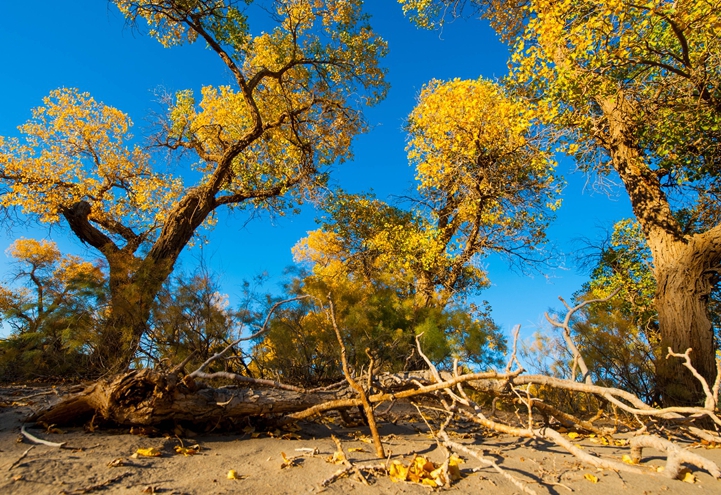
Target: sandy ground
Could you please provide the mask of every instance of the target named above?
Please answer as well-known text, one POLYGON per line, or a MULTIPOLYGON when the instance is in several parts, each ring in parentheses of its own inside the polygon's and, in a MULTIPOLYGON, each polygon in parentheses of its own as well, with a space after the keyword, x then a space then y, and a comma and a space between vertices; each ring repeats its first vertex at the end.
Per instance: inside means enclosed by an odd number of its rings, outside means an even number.
MULTIPOLYGON (((324 487, 321 483, 342 467, 327 461, 337 449, 331 435, 339 437, 350 460, 357 465, 382 465, 389 461, 377 459, 367 441, 367 427, 348 428, 340 421, 300 423, 298 431, 268 431, 260 425, 248 425, 246 431, 232 434, 209 432, 195 434, 186 430, 173 432, 141 432, 124 429, 86 431, 82 426, 53 432, 33 425, 26 425, 27 431, 42 439, 65 444, 63 448, 35 445, 22 437, 20 429, 28 412, 58 398, 53 394, 24 399, 38 391, 25 387, 0 387, 0 494, 151 493, 178 494, 300 494, 304 493, 353 494, 426 494, 435 490, 413 483, 395 483, 380 472, 370 476, 368 487, 350 477, 343 477, 324 487), (186 448, 198 444, 201 450, 193 456, 183 456, 174 450, 182 443, 186 448), (137 450, 151 448, 160 450, 160 457, 133 457, 137 450), (298 456, 292 467, 283 467, 283 452, 288 459, 298 456), (235 470, 239 479, 228 479, 229 470, 235 470)), ((715 480, 707 473, 693 468, 694 484, 665 478, 597 470, 581 464, 560 448, 546 442, 488 434, 472 425, 462 425, 452 431, 453 439, 479 450, 538 494, 715 494, 721 494, 721 481, 715 480), (598 481, 590 481, 586 475, 593 475, 598 481)), ((391 409, 380 429, 390 459, 408 463, 417 454, 434 462, 442 462, 444 455, 429 435, 427 426, 409 413, 412 409, 391 409)), ((462 467, 462 478, 446 491, 457 493, 490 493, 503 495, 521 492, 490 467, 481 467, 478 461, 466 457, 462 467)), ((597 455, 618 460, 629 451, 622 447, 600 445, 595 438, 576 438, 575 442, 597 455)), ((646 448, 642 466, 661 466, 666 462, 658 452, 646 448)), ((721 450, 689 445, 696 452, 721 465, 721 450)))

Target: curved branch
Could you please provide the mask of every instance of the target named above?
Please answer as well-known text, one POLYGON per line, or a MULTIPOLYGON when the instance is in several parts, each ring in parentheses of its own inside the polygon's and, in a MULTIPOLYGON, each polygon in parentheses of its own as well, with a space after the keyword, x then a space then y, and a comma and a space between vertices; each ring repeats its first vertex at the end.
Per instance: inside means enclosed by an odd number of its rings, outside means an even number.
POLYGON ((62 208, 61 213, 65 218, 71 229, 81 241, 97 249, 105 255, 114 254, 120 251, 117 245, 106 235, 89 222, 89 218, 92 208, 88 202, 83 200, 76 203, 70 207, 62 208))

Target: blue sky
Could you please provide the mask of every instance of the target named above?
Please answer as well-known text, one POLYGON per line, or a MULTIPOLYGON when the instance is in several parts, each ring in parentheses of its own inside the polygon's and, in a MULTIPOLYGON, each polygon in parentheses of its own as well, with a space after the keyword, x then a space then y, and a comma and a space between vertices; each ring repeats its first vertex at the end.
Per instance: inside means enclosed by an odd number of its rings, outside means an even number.
MULTIPOLYGON (((156 94, 189 88, 199 90, 202 85, 223 83, 231 81, 221 62, 200 44, 169 49, 129 27, 115 7, 100 0, 76 0, 69 2, 38 0, 31 2, 6 2, 0 21, 0 67, 4 67, 0 83, 0 136, 17 135, 16 126, 28 120, 31 111, 51 90, 60 87, 76 87, 129 114, 135 123, 134 135, 141 136, 152 112, 161 111, 156 94)), ((406 161, 403 122, 414 105, 421 87, 431 79, 502 77, 506 72, 507 49, 483 20, 459 20, 447 25, 442 32, 418 30, 403 17, 400 6, 393 0, 367 0, 365 9, 372 14, 372 25, 389 43, 390 53, 383 64, 388 68, 391 88, 385 101, 365 113, 372 130, 354 142, 355 159, 332 170, 331 181, 354 193, 373 189, 380 198, 401 195, 413 187, 413 171, 406 161)), ((492 286, 479 296, 491 303, 494 319, 506 330, 520 323, 526 336, 543 326, 543 311, 559 307, 558 295, 568 299, 587 278, 574 267, 573 252, 578 249, 577 238, 599 238, 617 219, 632 216, 628 200, 620 189, 612 197, 596 192, 583 174, 572 174, 573 163, 562 160, 559 171, 567 179, 563 205, 548 233, 555 248, 567 254, 565 266, 530 276, 510 269, 505 262, 493 256, 485 260, 492 286)), ((284 268, 292 264, 291 247, 315 226, 313 209, 307 206, 301 214, 272 220, 256 219, 246 225, 243 215, 221 215, 218 227, 210 233, 205 255, 220 277, 224 290, 236 304, 242 281, 265 271, 272 277, 268 289, 276 291, 284 268)), ((2 251, 17 237, 52 238, 63 250, 91 257, 97 256, 71 237, 62 224, 52 230, 15 228, 11 231, 0 231, 2 251)), ((191 271, 198 248, 186 251, 181 268, 191 271)), ((0 254, 0 278, 8 271, 7 258, 0 254)))

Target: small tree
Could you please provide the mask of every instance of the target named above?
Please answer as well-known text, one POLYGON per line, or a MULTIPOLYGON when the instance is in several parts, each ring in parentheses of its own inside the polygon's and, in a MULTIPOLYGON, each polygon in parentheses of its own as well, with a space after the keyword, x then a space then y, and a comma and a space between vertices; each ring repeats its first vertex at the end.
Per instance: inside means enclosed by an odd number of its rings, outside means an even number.
POLYGON ((15 261, 11 279, 0 285, 0 310, 4 323, 10 326, 12 330, 8 338, 0 342, 0 373, 6 380, 56 377, 61 376, 81 376, 89 370, 89 359, 93 349, 100 344, 96 332, 102 321, 107 288, 104 273, 99 265, 86 262, 75 256, 62 256, 54 242, 29 239, 19 239, 12 244, 7 252, 15 261))
POLYGON ((220 351, 237 338, 238 316, 230 307, 227 295, 220 292, 219 283, 205 265, 201 264, 194 272, 188 275, 182 273, 168 279, 156 299, 149 322, 149 329, 141 342, 141 352, 139 358, 157 363, 163 361, 176 364, 190 357, 189 367, 203 363, 214 354, 220 351))

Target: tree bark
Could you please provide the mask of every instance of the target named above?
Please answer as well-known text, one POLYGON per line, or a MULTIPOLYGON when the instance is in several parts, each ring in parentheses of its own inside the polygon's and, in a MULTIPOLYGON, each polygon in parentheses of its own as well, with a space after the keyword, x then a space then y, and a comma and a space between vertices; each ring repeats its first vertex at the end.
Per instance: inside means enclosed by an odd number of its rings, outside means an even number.
MULTIPOLYGON (((630 198, 634 213, 642 228, 652 254, 656 283, 655 306, 658 314, 661 339, 661 351, 664 355, 668 346, 681 354, 691 347, 693 365, 710 386, 716 377, 714 335, 708 312, 708 297, 713 288, 712 278, 721 261, 721 226, 716 226, 703 233, 692 235, 684 234, 662 189, 658 175, 649 167, 635 140, 633 119, 637 113, 634 105, 624 98, 623 92, 619 91, 615 97, 598 100, 605 122, 602 130, 596 136, 608 152, 630 198)), ((687 405, 703 403, 705 398, 701 385, 680 361, 660 359, 657 368, 657 384, 665 405, 687 405)))
POLYGON ((176 421, 200 424, 215 424, 226 419, 267 414, 279 414, 300 411, 336 398, 338 393, 304 393, 272 388, 247 387, 231 388, 198 388, 192 380, 182 380, 175 374, 166 374, 147 369, 122 374, 111 380, 100 380, 79 393, 31 417, 31 421, 47 424, 71 424, 86 421, 93 417, 120 425, 148 426, 161 424, 167 421, 176 421))
MULTIPOLYGON (((654 238, 648 243, 653 246, 657 286, 655 298, 662 338, 661 347, 663 351, 670 347, 674 352, 683 353, 689 348, 693 349, 691 356, 693 366, 711 387, 716 375, 714 333, 708 310, 708 298, 713 289, 713 268, 718 265, 721 254, 718 239, 709 232, 690 237, 684 242, 669 243, 663 246, 657 246, 654 238)), ((701 385, 682 364, 681 360, 671 358, 658 360, 657 373, 662 394, 675 404, 694 405, 704 398, 701 385)))

